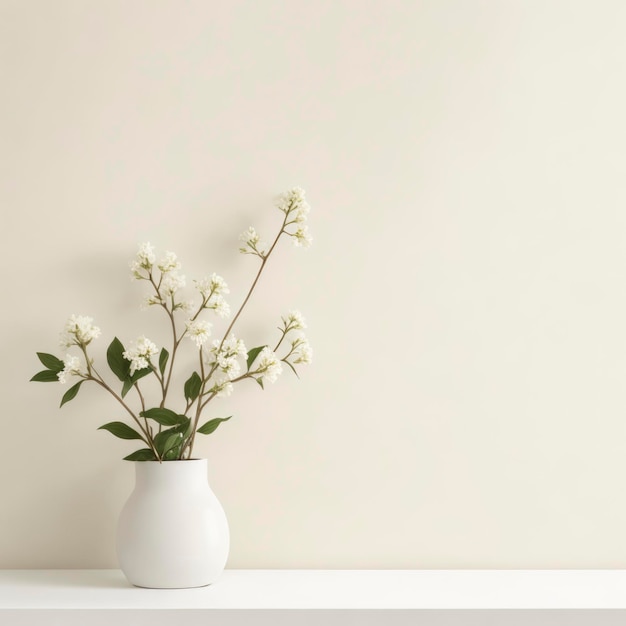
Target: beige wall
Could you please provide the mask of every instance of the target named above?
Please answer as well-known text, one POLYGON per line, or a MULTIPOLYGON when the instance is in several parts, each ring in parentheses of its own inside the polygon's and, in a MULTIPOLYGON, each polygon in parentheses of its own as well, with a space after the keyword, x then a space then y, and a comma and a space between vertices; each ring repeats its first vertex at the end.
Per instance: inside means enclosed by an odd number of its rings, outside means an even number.
POLYGON ((255 260, 236 254, 238 233, 251 224, 269 234, 278 217, 271 198, 294 183, 308 189, 314 246, 308 251, 280 249, 240 330, 252 345, 283 311, 299 307, 308 319, 316 360, 300 381, 289 375, 264 392, 250 385, 216 407, 216 415, 235 413, 235 419, 200 444, 198 452, 210 458, 210 481, 226 508, 232 531, 231 568, 626 567, 626 279, 626 40, 626 3, 619 1, 337 0, 185 1, 172 0, 0 1, 3 302, 0 482, 0 567, 115 567, 114 524, 133 483, 132 466, 119 460, 134 447, 95 429, 122 416, 112 401, 89 388, 59 412, 60 387, 26 382, 38 368, 35 350, 57 352, 57 336, 69 313, 92 314, 104 332, 95 350, 100 359, 110 338, 165 337, 165 322, 138 307, 144 289, 128 279, 128 261, 142 240, 179 253, 189 280, 215 270, 230 282, 235 307, 254 272, 255 260))

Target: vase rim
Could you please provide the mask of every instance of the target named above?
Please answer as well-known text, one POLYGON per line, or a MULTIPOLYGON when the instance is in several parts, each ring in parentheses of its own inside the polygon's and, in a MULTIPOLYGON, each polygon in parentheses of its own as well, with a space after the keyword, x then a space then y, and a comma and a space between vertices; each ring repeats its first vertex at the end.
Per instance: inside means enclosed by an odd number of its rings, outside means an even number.
POLYGON ((135 464, 150 464, 154 463, 161 464, 172 464, 179 463, 198 462, 208 461, 206 458, 192 458, 190 459, 186 459, 166 460, 160 461, 156 460, 136 461, 129 461, 135 464))

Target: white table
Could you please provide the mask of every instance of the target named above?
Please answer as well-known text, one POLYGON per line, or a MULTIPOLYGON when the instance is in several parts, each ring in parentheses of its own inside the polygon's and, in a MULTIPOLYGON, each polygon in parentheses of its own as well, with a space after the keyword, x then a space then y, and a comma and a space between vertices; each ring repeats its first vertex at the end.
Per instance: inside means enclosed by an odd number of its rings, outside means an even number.
POLYGON ((0 570, 0 625, 5 626, 75 626, 125 625, 177 626, 254 624, 258 626, 359 624, 363 625, 474 626, 541 624, 576 626, 626 625, 626 571, 618 570, 226 570, 217 583, 208 587, 183 590, 156 590, 131 587, 119 570, 0 570))

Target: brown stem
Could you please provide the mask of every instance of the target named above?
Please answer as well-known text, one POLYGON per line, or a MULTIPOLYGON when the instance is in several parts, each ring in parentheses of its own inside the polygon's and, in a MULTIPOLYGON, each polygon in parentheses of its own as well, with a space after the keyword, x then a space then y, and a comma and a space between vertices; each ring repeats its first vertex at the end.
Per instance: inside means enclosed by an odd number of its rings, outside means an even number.
MULTIPOLYGON (((261 257, 261 264, 254 280, 245 298, 224 334, 218 348, 220 350, 239 317, 249 300, 259 280, 265 266, 270 256, 284 231, 288 216, 287 212, 280 229, 270 248, 266 254, 261 257)), ((202 410, 206 405, 216 394, 212 393, 205 402, 201 404, 199 400, 193 427, 192 436, 189 443, 189 457, 191 454, 195 439, 195 435, 202 410)), ((203 380, 201 391, 204 390, 205 383, 210 379, 217 366, 213 366, 207 378, 203 380)), ((231 383, 246 377, 245 375, 231 382, 231 383)))
POLYGON ((177 338, 175 322, 173 314, 164 303, 163 306, 167 313, 170 319, 172 329, 173 341, 173 345, 172 352, 170 356, 169 367, 167 378, 163 392, 162 408, 164 406, 169 388, 171 380, 176 353, 180 341, 177 338))
MULTIPOLYGON (((163 378, 160 373, 158 369, 150 363, 151 368, 153 372, 157 378, 161 387, 162 395, 163 396, 165 391, 164 382, 163 378)), ((161 408, 163 408, 163 403, 162 401, 161 408)))
MULTIPOLYGON (((190 458, 195 438, 195 430, 200 416, 201 410, 200 404, 206 383, 208 379, 205 379, 205 372, 203 358, 203 349, 200 345, 199 353, 199 357, 201 377, 201 386, 198 395, 196 399, 197 403, 196 415, 194 421, 194 426, 187 443, 181 447, 180 458, 182 458, 187 450, 187 458, 190 458)), ((188 403, 185 413, 194 403, 188 403)))
POLYGON ((284 329, 280 329, 282 333, 282 335, 280 339, 273 350, 273 352, 276 352, 287 334, 291 329, 287 325, 284 329))
POLYGON ((144 398, 140 390, 138 383, 135 383, 134 386, 139 396, 142 408, 142 412, 146 410, 144 398))
MULTIPOLYGON (((145 401, 138 384, 138 382, 133 385, 134 386, 139 396, 142 408, 142 411, 145 412, 146 408, 145 401)), ((144 421, 145 427, 151 438, 152 438, 152 431, 150 427, 146 417, 144 415, 144 421)))
POLYGON ((219 348, 221 348, 243 310, 250 298, 257 284, 265 266, 281 235, 283 234, 286 217, 281 228, 272 245, 267 253, 262 259, 259 269, 250 289, 243 302, 230 324, 225 333, 220 344, 219 348))

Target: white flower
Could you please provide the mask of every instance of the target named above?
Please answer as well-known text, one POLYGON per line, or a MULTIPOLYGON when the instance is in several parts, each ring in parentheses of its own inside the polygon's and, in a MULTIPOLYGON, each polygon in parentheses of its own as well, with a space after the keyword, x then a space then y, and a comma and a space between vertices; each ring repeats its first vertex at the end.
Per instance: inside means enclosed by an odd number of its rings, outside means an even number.
POLYGON ((71 315, 66 324, 62 333, 60 342, 62 347, 69 347, 73 345, 86 346, 94 339, 98 337, 101 333, 100 329, 92 324, 93 320, 91 317, 83 316, 71 315))
POLYGON ((223 380, 233 380, 241 373, 241 365, 238 359, 247 356, 247 351, 244 342, 232 335, 220 346, 220 340, 214 340, 213 345, 207 359, 208 365, 216 368, 217 377, 218 381, 223 380))
POLYGON ((300 312, 295 310, 289 312, 286 318, 283 318, 286 327, 290 330, 296 330, 305 329, 306 325, 305 320, 300 312))
POLYGON ((210 280, 211 289, 214 295, 218 296, 230 293, 228 286, 226 282, 222 277, 217 275, 218 274, 213 273, 210 280))
POLYGON ((232 333, 229 338, 225 340, 222 346, 222 352, 230 354, 234 356, 240 356, 242 357, 247 356, 247 352, 246 347, 242 339, 237 339, 232 333))
POLYGON ((225 358, 221 357, 219 363, 221 372, 225 375, 227 379, 232 380, 236 378, 240 374, 241 370, 241 366, 239 362, 234 358, 225 358))
POLYGON ((247 231, 245 231, 239 236, 239 240, 249 246, 255 246, 259 241, 259 236, 256 231, 253 227, 249 227, 247 231))
POLYGON ((133 342, 130 348, 123 352, 123 357, 127 360, 131 362, 130 369, 130 374, 132 375, 137 371, 149 367, 151 357, 155 356, 158 352, 157 346, 144 336, 140 336, 135 342, 133 342))
POLYGON ((213 386, 210 391, 215 394, 219 397, 226 396, 231 396, 233 389, 233 384, 228 380, 222 380, 213 386))
POLYGON ((176 309, 180 309, 186 313, 190 313, 194 310, 195 306, 194 302, 190 300, 187 300, 182 302, 176 303, 175 307, 176 309))
POLYGON ((295 358, 293 362, 296 364, 310 364, 312 360, 312 349, 308 342, 305 338, 301 338, 292 342, 292 347, 296 349, 294 353, 295 358))
POLYGON ((255 372, 260 377, 273 383, 282 372, 282 365, 275 353, 270 348, 265 346, 257 358, 257 364, 255 372))
POLYGON ((165 274, 162 281, 160 289, 168 296, 173 296, 179 289, 184 287, 186 283, 184 275, 180 275, 175 271, 170 271, 165 274))
POLYGON ((282 194, 278 202, 277 207, 289 217, 289 221, 294 221, 298 223, 304 222, 310 210, 310 206, 305 199, 305 191, 299 187, 295 187, 282 194))
POLYGON ((227 284, 223 278, 214 273, 208 279, 206 277, 199 281, 193 281, 196 283, 196 287, 202 296, 206 299, 212 296, 218 296, 230 293, 227 284))
POLYGON ((308 232, 308 228, 306 226, 302 226, 297 229, 295 233, 290 233, 293 238, 293 242, 294 246, 299 247, 309 247, 312 242, 312 238, 308 232))
POLYGON ((181 269, 181 263, 178 261, 177 256, 174 252, 167 251, 164 258, 158 263, 158 267, 161 272, 166 273, 172 271, 181 269))
POLYGON ((78 357, 68 354, 63 358, 64 365, 64 369, 56 374, 61 385, 67 383, 67 376, 73 375, 77 375, 81 374, 80 367, 80 360, 78 357))
POLYGON ((287 226, 297 224, 297 228, 295 232, 283 231, 293 238, 294 245, 298 247, 307 247, 311 245, 312 239, 304 222, 306 221, 310 208, 309 204, 305 201, 305 191, 298 187, 294 187, 283 194, 280 198, 277 207, 285 214, 287 226))
POLYGON ((253 227, 249 227, 248 230, 241 234, 239 238, 245 245, 239 249, 242 254, 255 254, 262 257, 265 253, 264 249, 266 244, 260 243, 259 235, 258 235, 253 227))
POLYGON ((146 309, 154 305, 161 304, 162 302, 161 298, 156 295, 152 295, 154 296, 148 296, 143 300, 141 309, 146 309))
POLYGON ((209 322, 202 320, 188 320, 186 323, 186 327, 189 338, 195 342, 197 347, 200 348, 209 338, 211 333, 210 331, 212 326, 209 322))
POLYGON ((139 279, 145 278, 140 271, 143 270, 150 271, 155 261, 154 248, 150 243, 142 243, 139 247, 136 257, 131 263, 130 265, 134 278, 139 279))
POLYGON ((213 308, 218 316, 222 318, 227 318, 230 314, 230 307, 228 303, 220 296, 215 299, 215 300, 210 308, 213 308))
POLYGON ((204 308, 211 309, 215 311, 220 317, 224 318, 230 315, 230 307, 221 295, 229 293, 229 289, 227 284, 223 278, 214 273, 208 279, 206 277, 199 281, 194 281, 198 290, 203 298, 203 304, 204 308))
POLYGON ((194 280, 195 285, 197 289, 204 299, 208 298, 211 294, 211 280, 206 277, 200 280, 194 280))

